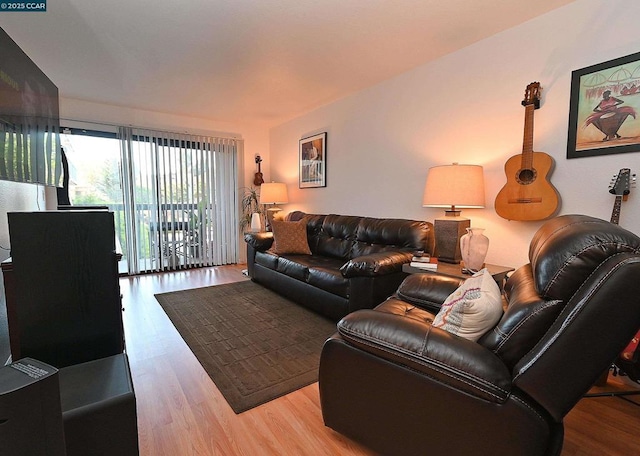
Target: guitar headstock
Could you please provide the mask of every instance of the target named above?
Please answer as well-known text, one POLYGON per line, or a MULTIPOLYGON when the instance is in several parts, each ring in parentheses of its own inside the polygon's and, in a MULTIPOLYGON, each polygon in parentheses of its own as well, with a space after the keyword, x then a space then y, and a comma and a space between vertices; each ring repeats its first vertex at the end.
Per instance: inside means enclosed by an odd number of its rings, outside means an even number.
POLYGON ((256 164, 260 164, 262 161, 262 157, 261 159, 260 155, 256 155, 255 158, 255 162, 256 164))
POLYGON ((630 187, 635 186, 636 176, 634 173, 632 176, 629 168, 621 168, 617 175, 614 175, 611 181, 609 188, 609 192, 617 196, 621 196, 626 197, 630 192, 630 187))
POLYGON ((522 102, 522 106, 534 105, 534 109, 538 109, 540 106, 540 93, 542 89, 539 82, 533 82, 529 84, 526 87, 524 99, 522 102))

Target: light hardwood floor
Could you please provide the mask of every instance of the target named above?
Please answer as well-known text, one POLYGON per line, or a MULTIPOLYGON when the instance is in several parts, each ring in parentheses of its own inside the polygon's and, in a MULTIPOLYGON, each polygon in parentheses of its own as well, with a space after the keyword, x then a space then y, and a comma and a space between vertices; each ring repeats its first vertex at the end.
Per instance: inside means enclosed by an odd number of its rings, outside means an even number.
MULTIPOLYGON (((140 452, 142 456, 225 455, 374 455, 371 451, 325 427, 322 422, 317 383, 238 415, 234 413, 181 338, 153 296, 157 293, 208 286, 248 279, 241 273, 242 266, 225 266, 212 268, 121 278, 120 283, 123 296, 125 335, 137 399, 140 452)), ((626 455, 640 454, 640 407, 617 398, 584 398, 566 417, 563 456, 584 455, 626 455)), ((640 396, 633 396, 635 401, 640 402, 640 396)))

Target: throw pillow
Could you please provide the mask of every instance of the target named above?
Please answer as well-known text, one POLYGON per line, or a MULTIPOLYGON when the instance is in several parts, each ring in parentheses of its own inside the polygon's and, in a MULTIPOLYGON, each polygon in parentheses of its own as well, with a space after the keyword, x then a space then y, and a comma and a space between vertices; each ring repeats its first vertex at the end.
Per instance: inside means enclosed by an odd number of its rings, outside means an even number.
POLYGON ((306 220, 303 219, 297 222, 292 222, 272 220, 272 227, 274 242, 271 248, 273 252, 280 255, 285 254, 311 254, 307 239, 306 220))
POLYGON ((486 267, 467 280, 445 300, 434 320, 433 326, 441 328, 449 332, 471 340, 476 341, 499 321, 503 312, 500 289, 486 267))

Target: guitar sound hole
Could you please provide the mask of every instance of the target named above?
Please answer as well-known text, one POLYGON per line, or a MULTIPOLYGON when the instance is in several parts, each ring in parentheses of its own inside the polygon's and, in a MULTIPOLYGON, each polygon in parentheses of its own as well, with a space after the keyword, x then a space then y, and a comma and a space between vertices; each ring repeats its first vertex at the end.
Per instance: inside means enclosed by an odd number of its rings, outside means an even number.
POLYGON ((535 169, 522 169, 517 172, 516 178, 517 182, 522 185, 527 185, 532 183, 536 179, 537 173, 535 169))

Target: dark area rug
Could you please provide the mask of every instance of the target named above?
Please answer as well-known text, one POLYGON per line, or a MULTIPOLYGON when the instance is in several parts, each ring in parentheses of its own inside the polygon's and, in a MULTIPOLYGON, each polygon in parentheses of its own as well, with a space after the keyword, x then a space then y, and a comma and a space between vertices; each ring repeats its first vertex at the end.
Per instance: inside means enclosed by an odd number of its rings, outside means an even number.
POLYGON ((320 354, 323 343, 336 329, 335 323, 251 281, 243 281, 234 283, 154 295, 178 331, 235 412, 240 413, 317 381, 320 354))

